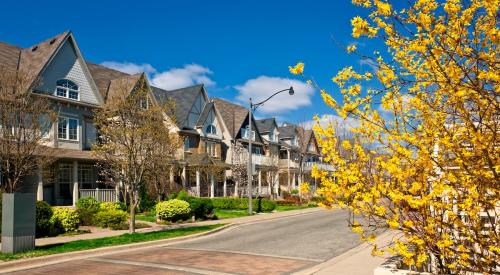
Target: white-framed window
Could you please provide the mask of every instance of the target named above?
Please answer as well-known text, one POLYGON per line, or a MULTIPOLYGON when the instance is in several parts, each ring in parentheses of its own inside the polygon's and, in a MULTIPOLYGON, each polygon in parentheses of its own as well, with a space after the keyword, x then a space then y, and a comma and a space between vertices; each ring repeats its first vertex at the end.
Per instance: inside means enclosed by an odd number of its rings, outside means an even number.
POLYGON ((58 138, 64 140, 78 141, 78 125, 79 120, 74 118, 63 117, 59 117, 58 120, 58 138))
POLYGON ((206 144, 206 153, 211 156, 214 157, 218 156, 217 155, 216 148, 216 143, 207 141, 206 144))
POLYGON ((190 150, 190 139, 189 137, 185 137, 184 142, 184 150, 185 152, 189 152, 190 150))
MULTIPOLYGON (((241 134, 242 138, 247 139, 249 139, 249 127, 247 126, 246 128, 242 128, 241 130, 241 134)), ((256 133, 253 129, 252 132, 252 138, 250 139, 255 140, 255 137, 256 133)))
POLYGON ((56 81, 56 90, 55 92, 56 96, 70 99, 75 100, 79 100, 79 86, 74 82, 70 80, 66 79, 61 79, 56 81))
POLYGON ((215 135, 217 134, 217 130, 215 126, 212 124, 211 124, 207 126, 206 129, 206 133, 209 134, 215 135))

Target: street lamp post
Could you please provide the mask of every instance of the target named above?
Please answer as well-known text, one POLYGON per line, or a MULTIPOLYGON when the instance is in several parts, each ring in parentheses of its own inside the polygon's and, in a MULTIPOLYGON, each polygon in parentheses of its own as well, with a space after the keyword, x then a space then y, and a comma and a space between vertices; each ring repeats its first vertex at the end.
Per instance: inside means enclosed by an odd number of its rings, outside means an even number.
POLYGON ((252 141, 253 137, 252 132, 252 112, 276 95, 283 92, 288 91, 290 95, 294 95, 294 90, 292 86, 291 87, 277 92, 272 95, 266 99, 258 103, 252 103, 252 99, 249 97, 249 130, 247 134, 248 142, 248 155, 247 180, 248 204, 249 215, 253 215, 252 192, 253 177, 252 160, 252 141))

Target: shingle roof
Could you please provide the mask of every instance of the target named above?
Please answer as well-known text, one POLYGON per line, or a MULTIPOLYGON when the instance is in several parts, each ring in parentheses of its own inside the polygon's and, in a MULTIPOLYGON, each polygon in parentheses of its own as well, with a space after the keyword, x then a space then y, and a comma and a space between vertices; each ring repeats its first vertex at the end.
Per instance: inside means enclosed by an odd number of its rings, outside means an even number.
POLYGON ((302 148, 302 150, 304 153, 307 152, 308 145, 313 135, 313 131, 311 130, 304 130, 304 133, 302 141, 303 141, 302 148))
POLYGON ((296 135, 295 125, 287 125, 286 126, 282 126, 278 128, 279 130, 279 138, 291 138, 296 135))
POLYGON ((275 118, 268 118, 266 119, 256 120, 256 124, 259 132, 261 133, 265 133, 270 132, 270 131, 276 123, 275 120, 275 118))
POLYGON ((2 66, 7 69, 12 71, 16 71, 19 61, 20 54, 22 49, 19 47, 8 44, 1 42, 0 43, 0 66, 2 66))
POLYGON ((86 61, 87 66, 90 72, 93 79, 97 86, 99 91, 104 99, 105 101, 108 96, 108 89, 110 84, 112 80, 128 76, 130 75, 119 71, 86 61))
POLYGON ((214 98, 213 101, 215 103, 216 107, 220 114, 232 138, 235 138, 239 131, 242 125, 245 121, 248 116, 248 110, 241 106, 227 101, 219 98, 214 98))
POLYGON ((198 95, 203 89, 203 83, 198 85, 192 86, 174 90, 167 91, 156 87, 152 87, 154 96, 160 103, 165 103, 169 98, 175 100, 175 110, 176 120, 181 128, 185 125, 188 117, 189 112, 195 101, 198 95))
POLYGON ((21 54, 19 65, 19 69, 24 71, 30 74, 33 79, 38 76, 51 57, 52 57, 61 44, 67 37, 69 34, 69 32, 64 32, 59 34, 54 37, 50 38, 28 48, 22 49, 21 54))

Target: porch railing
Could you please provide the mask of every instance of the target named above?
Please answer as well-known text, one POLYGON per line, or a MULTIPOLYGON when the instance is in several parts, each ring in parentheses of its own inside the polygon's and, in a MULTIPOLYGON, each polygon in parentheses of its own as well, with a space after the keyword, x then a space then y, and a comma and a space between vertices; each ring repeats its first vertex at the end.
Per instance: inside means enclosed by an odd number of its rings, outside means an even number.
POLYGON ((305 171, 312 170, 312 169, 315 164, 318 168, 318 169, 326 171, 334 171, 334 166, 328 163, 316 162, 305 162, 303 167, 305 171))
POLYGON ((92 197, 96 199, 97 201, 102 202, 115 202, 117 201, 116 190, 114 189, 101 189, 97 188, 95 189, 80 189, 79 192, 79 197, 81 198, 88 197, 92 197))

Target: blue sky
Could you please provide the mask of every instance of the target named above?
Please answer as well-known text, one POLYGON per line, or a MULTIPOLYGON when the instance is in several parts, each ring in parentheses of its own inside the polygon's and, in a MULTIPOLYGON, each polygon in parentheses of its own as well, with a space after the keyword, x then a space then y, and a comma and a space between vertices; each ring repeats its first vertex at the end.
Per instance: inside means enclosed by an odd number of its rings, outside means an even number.
POLYGON ((339 47, 333 39, 346 45, 355 41, 350 35, 350 18, 365 12, 361 9, 353 6, 349 0, 325 1, 102 1, 3 1, 0 19, 0 40, 23 47, 29 46, 65 30, 72 30, 84 56, 88 60, 128 71, 143 70, 148 72, 153 83, 168 88, 192 83, 205 82, 210 95, 241 102, 249 96, 259 99, 271 94, 276 90, 287 88, 291 82, 298 91, 296 96, 283 95, 272 100, 257 113, 257 117, 276 117, 281 121, 302 122, 310 120, 314 114, 331 114, 330 110, 324 105, 318 92, 306 86, 288 72, 288 66, 300 61, 306 63, 306 73, 311 75, 325 88, 338 98, 338 91, 330 79, 343 67, 350 65, 360 68, 359 60, 339 47))

